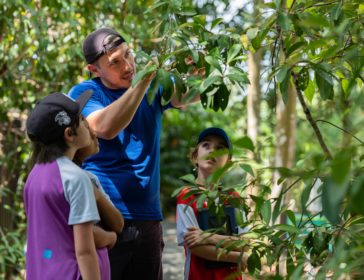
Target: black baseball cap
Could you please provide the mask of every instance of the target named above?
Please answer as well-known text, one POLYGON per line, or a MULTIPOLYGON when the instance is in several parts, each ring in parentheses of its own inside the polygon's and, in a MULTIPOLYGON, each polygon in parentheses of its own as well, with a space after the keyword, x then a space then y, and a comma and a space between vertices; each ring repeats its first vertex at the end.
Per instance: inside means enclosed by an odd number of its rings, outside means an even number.
POLYGON ((38 141, 46 145, 51 144, 63 137, 64 130, 75 122, 79 117, 84 107, 93 93, 93 90, 87 90, 81 94, 77 100, 75 100, 68 96, 62 93, 53 93, 47 96, 38 102, 30 113, 26 124, 27 134, 32 141, 38 141))
POLYGON ((226 132, 222 129, 217 127, 209 127, 202 131, 199 135, 197 144, 203 141, 204 138, 210 135, 215 135, 220 137, 224 140, 225 144, 229 151, 230 157, 232 154, 232 145, 231 141, 228 136, 226 132))
POLYGON ((115 48, 124 42, 125 42, 124 38, 116 31, 112 29, 108 28, 100 28, 89 34, 86 38, 83 44, 83 53, 86 60, 88 64, 91 64, 104 54, 111 50, 115 48), (109 36, 114 35, 111 37, 109 36))

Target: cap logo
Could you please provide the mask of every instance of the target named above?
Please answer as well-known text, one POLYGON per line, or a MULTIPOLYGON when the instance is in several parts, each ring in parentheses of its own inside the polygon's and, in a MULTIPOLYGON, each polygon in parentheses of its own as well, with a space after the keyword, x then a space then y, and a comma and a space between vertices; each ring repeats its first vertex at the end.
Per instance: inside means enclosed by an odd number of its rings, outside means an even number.
POLYGON ((58 113, 57 114, 55 117, 55 121, 59 126, 63 126, 63 125, 67 126, 70 125, 71 121, 71 119, 65 111, 62 111, 58 113))

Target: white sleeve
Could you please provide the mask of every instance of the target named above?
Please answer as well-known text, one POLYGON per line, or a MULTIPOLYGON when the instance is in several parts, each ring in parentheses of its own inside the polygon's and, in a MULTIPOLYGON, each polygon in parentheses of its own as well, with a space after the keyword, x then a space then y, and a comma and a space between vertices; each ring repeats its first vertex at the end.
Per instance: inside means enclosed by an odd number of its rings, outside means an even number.
POLYGON ((111 205, 114 205, 109 196, 104 190, 97 176, 87 171, 86 171, 88 174, 90 178, 92 183, 95 184, 95 185, 100 192, 108 201, 111 205))
POLYGON ((62 157, 57 160, 60 170, 64 191, 65 198, 69 204, 70 210, 68 220, 68 224, 72 225, 90 222, 96 223, 100 221, 100 217, 98 211, 95 198, 91 181, 85 171, 81 169, 76 165, 69 160, 62 157))
POLYGON ((183 246, 184 242, 184 236, 187 231, 188 227, 195 227, 199 228, 199 226, 193 209, 191 206, 184 204, 177 204, 177 242, 179 246, 183 246))

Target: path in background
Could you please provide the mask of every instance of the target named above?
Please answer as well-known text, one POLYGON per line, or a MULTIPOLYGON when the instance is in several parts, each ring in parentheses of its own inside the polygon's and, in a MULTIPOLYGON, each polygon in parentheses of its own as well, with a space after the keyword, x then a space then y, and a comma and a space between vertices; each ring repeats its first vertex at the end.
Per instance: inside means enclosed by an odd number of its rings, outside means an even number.
POLYGON ((167 218, 162 222, 163 230, 163 235, 165 244, 162 261, 163 261, 163 280, 183 280, 184 262, 184 252, 183 247, 177 246, 176 229, 176 224, 173 218, 167 218))

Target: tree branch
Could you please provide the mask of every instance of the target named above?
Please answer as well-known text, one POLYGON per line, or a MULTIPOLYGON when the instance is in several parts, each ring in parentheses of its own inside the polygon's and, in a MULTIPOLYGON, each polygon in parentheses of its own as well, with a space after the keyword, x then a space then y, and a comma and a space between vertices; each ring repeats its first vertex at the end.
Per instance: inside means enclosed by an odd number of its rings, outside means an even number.
POLYGON ((307 119, 313 129, 317 139, 318 140, 321 147, 325 154, 327 159, 331 160, 332 156, 322 136, 321 132, 318 127, 317 124, 313 118, 311 113, 305 101, 301 91, 299 88, 298 84, 298 80, 295 72, 291 70, 291 75, 293 79, 297 94, 300 103, 307 119))

